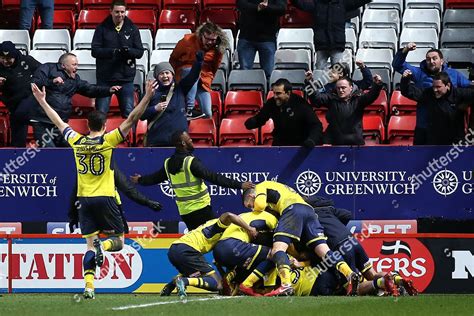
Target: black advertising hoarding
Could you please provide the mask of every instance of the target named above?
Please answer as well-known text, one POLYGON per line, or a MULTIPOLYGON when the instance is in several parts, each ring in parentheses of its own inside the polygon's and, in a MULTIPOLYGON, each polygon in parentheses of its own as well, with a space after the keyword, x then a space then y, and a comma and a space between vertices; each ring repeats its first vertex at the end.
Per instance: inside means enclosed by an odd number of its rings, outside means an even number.
POLYGON ((412 279, 419 291, 425 293, 474 293, 474 235, 438 235, 421 234, 412 236, 419 236, 423 238, 395 236, 362 238, 362 244, 373 264, 374 268, 377 272, 387 272, 396 270, 403 276, 412 279))
POLYGON ((435 260, 436 271, 432 280, 429 286, 426 290, 427 293, 474 293, 474 239, 468 238, 423 238, 421 240, 428 249, 435 260))

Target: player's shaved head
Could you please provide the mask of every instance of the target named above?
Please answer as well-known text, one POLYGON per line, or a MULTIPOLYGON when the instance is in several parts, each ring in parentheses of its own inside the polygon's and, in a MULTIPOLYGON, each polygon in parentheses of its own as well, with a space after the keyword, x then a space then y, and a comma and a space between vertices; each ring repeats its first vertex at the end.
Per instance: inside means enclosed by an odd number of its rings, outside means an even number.
POLYGON ((182 141, 182 137, 185 132, 184 130, 179 130, 175 132, 171 135, 171 143, 176 147, 180 146, 182 141))
POLYGON ((91 112, 90 112, 88 116, 88 124, 90 131, 94 132, 98 132, 102 130, 105 124, 107 118, 106 114, 100 111, 95 110, 91 112))

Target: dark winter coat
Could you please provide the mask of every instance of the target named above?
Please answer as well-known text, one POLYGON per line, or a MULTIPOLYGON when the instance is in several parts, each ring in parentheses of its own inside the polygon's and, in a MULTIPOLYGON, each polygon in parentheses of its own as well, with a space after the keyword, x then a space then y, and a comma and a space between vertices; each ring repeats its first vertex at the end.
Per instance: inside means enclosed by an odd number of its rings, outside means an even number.
MULTIPOLYGON (((146 146, 151 147, 174 146, 171 142, 171 135, 177 131, 188 131, 188 125, 186 115, 186 102, 185 98, 187 94, 199 77, 201 69, 202 61, 196 61, 193 66, 189 74, 176 84, 174 90, 173 95, 164 111, 147 132, 147 142, 146 146)), ((155 110, 155 105, 159 103, 162 96, 166 96, 172 85, 166 86, 160 85, 140 120, 148 120, 149 125, 156 116, 161 114, 155 110)))
POLYGON ((274 98, 268 99, 258 114, 248 119, 245 123, 246 129, 254 129, 263 126, 271 118, 274 124, 274 129, 272 133, 273 137, 273 146, 300 146, 304 145, 309 147, 322 144, 322 124, 314 113, 311 107, 305 99, 300 96, 292 93, 287 103, 281 106, 277 106, 274 98))
MULTIPOLYGON (((191 173, 196 177, 217 185, 224 187, 236 189, 241 189, 243 183, 230 178, 228 178, 205 167, 203 163, 195 156, 190 165, 191 173)), ((168 161, 168 169, 171 174, 176 174, 182 170, 184 159, 189 156, 193 156, 191 152, 175 150, 175 152, 168 161)), ((140 177, 138 181, 140 185, 148 186, 158 184, 169 179, 164 166, 161 169, 151 174, 140 177)))
POLYGON ((402 78, 401 83, 401 93, 406 97, 418 102, 418 106, 422 106, 426 107, 427 113, 427 145, 451 145, 458 142, 463 139, 465 134, 464 129, 464 120, 467 104, 473 104, 474 100, 474 89, 468 88, 452 88, 447 94, 440 98, 436 98, 432 88, 419 89, 415 84, 411 83, 409 78, 402 78))
MULTIPOLYGON (((405 70, 410 70, 412 73, 412 79, 418 88, 431 88, 434 74, 431 74, 427 68, 425 59, 420 62, 419 66, 413 66, 406 62, 406 58, 408 53, 404 53, 402 48, 395 55, 392 63, 393 69, 401 74, 403 74, 405 70)), ((472 82, 461 73, 454 69, 447 66, 447 64, 443 64, 441 71, 446 72, 449 76, 454 87, 469 87, 472 82)), ((424 105, 418 104, 416 112, 416 128, 427 128, 428 123, 427 118, 427 109, 424 105)))
POLYGON ((264 42, 276 42, 276 34, 280 27, 279 18, 285 14, 286 6, 286 0, 273 0, 268 2, 268 6, 265 10, 258 11, 258 6, 261 0, 237 0, 237 8, 240 12, 239 23, 240 33, 239 37, 249 41, 264 42))
POLYGON ((92 56, 96 58, 96 76, 98 81, 119 82, 133 82, 136 71, 136 60, 142 57, 144 53, 144 49, 142 43, 139 30, 129 18, 125 17, 122 27, 118 33, 110 15, 96 28, 92 42, 92 56))
POLYGON ((347 102, 340 99, 336 93, 320 93, 317 91, 309 95, 310 102, 317 107, 327 107, 328 109, 326 116, 328 123, 326 134, 327 142, 333 145, 364 145, 365 143, 363 136, 362 120, 364 108, 374 102, 377 98, 383 85, 374 83, 371 88, 366 94, 359 91, 353 94, 347 102))
POLYGON ((4 85, 0 87, 0 91, 2 91, 1 99, 12 113, 14 112, 19 103, 24 99, 32 95, 31 86, 31 79, 34 72, 42 64, 30 56, 25 56, 19 53, 19 57, 15 58, 15 63, 10 67, 4 67, 0 64, 0 77, 6 78, 4 85))
MULTIPOLYGON (((72 78, 67 74, 59 63, 45 63, 37 69, 31 81, 36 84, 41 90, 43 86, 46 86, 46 99, 52 108, 56 111, 63 121, 67 122, 72 112, 72 96, 76 93, 92 98, 110 96, 111 94, 108 87, 103 87, 89 84, 87 81, 81 80, 79 75, 76 74, 75 78, 72 78), (64 82, 63 84, 54 84, 53 80, 58 77, 61 77, 64 82)), ((31 119, 41 122, 53 124, 52 123, 38 103, 33 109, 31 119)))
POLYGON ((372 0, 291 0, 291 3, 296 7, 302 10, 312 13, 314 18, 314 24, 313 28, 314 32, 314 43, 316 51, 321 50, 338 50, 343 51, 345 47, 345 24, 347 12, 354 10, 370 2, 372 0))

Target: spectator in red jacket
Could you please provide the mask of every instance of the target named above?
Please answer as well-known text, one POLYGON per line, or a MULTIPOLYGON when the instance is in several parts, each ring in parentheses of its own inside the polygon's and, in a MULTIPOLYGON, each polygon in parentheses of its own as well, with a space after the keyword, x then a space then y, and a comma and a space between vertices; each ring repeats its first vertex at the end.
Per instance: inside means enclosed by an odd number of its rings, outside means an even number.
POLYGON ((227 37, 220 27, 211 22, 207 22, 198 27, 195 33, 185 35, 176 45, 170 57, 169 61, 176 73, 176 78, 178 82, 190 72, 196 57, 196 52, 200 50, 204 51, 204 60, 201 70, 200 77, 193 88, 189 91, 186 100, 189 119, 205 116, 212 117, 212 108, 210 92, 211 90, 211 84, 222 60, 225 49, 229 46, 227 37), (203 113, 192 112, 196 97, 203 113))

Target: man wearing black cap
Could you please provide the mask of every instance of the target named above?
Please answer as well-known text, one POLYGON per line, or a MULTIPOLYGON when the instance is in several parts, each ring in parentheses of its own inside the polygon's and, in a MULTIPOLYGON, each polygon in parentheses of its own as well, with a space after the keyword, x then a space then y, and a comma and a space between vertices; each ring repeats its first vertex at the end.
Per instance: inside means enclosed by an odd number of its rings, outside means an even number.
POLYGON ((2 91, 1 99, 7 107, 10 113, 11 141, 11 146, 16 147, 25 147, 26 143, 30 107, 32 102, 28 102, 28 98, 32 98, 31 88, 30 87, 32 75, 41 64, 32 57, 23 55, 15 47, 11 41, 4 41, 0 46, 0 91, 2 91))
POLYGON ((141 120, 147 120, 148 124, 148 129, 143 146, 154 147, 158 147, 175 146, 171 141, 171 135, 177 131, 188 131, 188 126, 186 116, 186 95, 198 79, 200 74, 204 54, 201 50, 196 53, 196 59, 189 74, 184 77, 179 83, 175 83, 174 77, 175 73, 173 68, 169 62, 162 62, 155 66, 154 71, 154 78, 158 81, 159 86, 156 92, 144 114, 142 115, 141 120))

